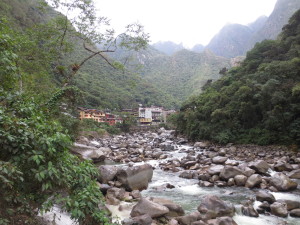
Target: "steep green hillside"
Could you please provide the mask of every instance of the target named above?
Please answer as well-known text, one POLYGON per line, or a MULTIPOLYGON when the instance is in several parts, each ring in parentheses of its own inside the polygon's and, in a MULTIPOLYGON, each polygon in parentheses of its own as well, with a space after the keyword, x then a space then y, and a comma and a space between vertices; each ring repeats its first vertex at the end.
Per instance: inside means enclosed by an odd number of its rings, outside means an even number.
POLYGON ((290 20, 288 25, 284 26, 283 30, 278 41, 271 40, 267 40, 257 44, 252 50, 248 52, 245 60, 242 65, 229 71, 229 73, 210 86, 200 95, 185 103, 182 107, 177 119, 178 130, 193 140, 207 139, 223 143, 232 142, 268 144, 278 143, 291 144, 300 144, 300 9, 293 16, 290 20))
POLYGON ((201 92, 201 87, 209 80, 214 79, 212 80, 218 79, 220 75, 219 72, 223 67, 230 67, 229 60, 225 58, 216 56, 212 53, 208 51, 198 53, 187 50, 182 50, 171 56, 158 55, 144 62, 144 66, 141 70, 142 75, 150 82, 159 89, 168 93, 174 97, 177 100, 181 102, 185 100, 192 95, 197 94, 201 92))
MULTIPOLYGON (((135 67, 130 70, 125 68, 121 69, 117 69, 110 66, 102 57, 94 57, 82 66, 71 83, 77 87, 82 91, 84 100, 81 106, 117 109, 131 107, 135 107, 139 103, 146 105, 156 104, 162 106, 171 107, 175 104, 173 99, 169 96, 155 87, 150 83, 146 81, 135 72, 135 67)), ((45 23, 59 14, 49 8, 42 10, 38 0, 26 0, 22 1, 16 0, 5 0, 0 3, 0 11, 10 22, 11 26, 18 30, 26 31, 31 28, 34 33, 40 23, 45 23)), ((72 44, 72 51, 59 58, 59 62, 56 60, 52 62, 52 69, 60 63, 62 63, 68 70, 70 65, 78 64, 91 54, 83 48, 83 42, 79 39, 73 37, 65 36, 72 44)), ((65 77, 54 69, 49 81, 47 85, 60 87, 63 84, 65 77)), ((113 63, 109 54, 107 54, 108 60, 113 63)), ((122 56, 119 56, 120 61, 123 60, 122 56)), ((44 85, 42 83, 35 85, 44 85)), ((26 88, 26 83, 23 87, 26 88)))

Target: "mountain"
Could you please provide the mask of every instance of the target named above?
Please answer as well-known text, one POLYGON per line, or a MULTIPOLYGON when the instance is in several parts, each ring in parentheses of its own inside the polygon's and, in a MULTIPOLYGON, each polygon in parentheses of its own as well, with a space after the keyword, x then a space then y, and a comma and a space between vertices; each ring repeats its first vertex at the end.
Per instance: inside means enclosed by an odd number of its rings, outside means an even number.
POLYGON ((177 116, 177 127, 179 132, 184 134, 192 140, 210 140, 221 143, 228 143, 233 142, 237 143, 276 144, 282 144, 299 146, 300 142, 300 59, 299 55, 300 43, 300 10, 298 10, 290 19, 288 24, 284 26, 278 40, 266 40, 256 44, 254 48, 248 52, 246 58, 240 66, 231 69, 219 80, 206 86, 204 92, 186 102, 181 108, 180 112, 177 116))
POLYGON ((141 72, 142 76, 160 90, 170 94, 175 99, 181 102, 185 100, 192 95, 200 93, 203 85, 209 80, 217 80, 220 76, 219 71, 224 67, 230 67, 230 60, 223 57, 217 56, 207 50, 201 53, 198 53, 184 49, 175 53, 171 56, 157 55, 145 61, 141 72))
POLYGON ((281 32, 283 26, 288 23, 289 18, 299 9, 300 9, 300 1, 298 0, 277 0, 276 4, 273 11, 267 20, 261 28, 253 35, 249 41, 247 49, 253 48, 252 47, 256 44, 254 43, 259 42, 265 39, 271 39, 275 40, 280 32, 281 32))
POLYGON ((259 17, 256 21, 252 23, 247 25, 233 24, 226 25, 222 28, 218 34, 214 36, 210 42, 206 47, 217 55, 227 57, 229 58, 237 56, 243 55, 254 46, 256 42, 259 42, 265 39, 276 39, 282 28, 284 24, 286 24, 295 11, 300 8, 300 0, 278 0, 273 11, 269 17, 263 16, 259 17))
POLYGON ((224 26, 218 34, 214 36, 207 46, 205 47, 207 48, 217 55, 229 58, 241 55, 243 55, 246 50, 245 42, 246 42, 246 44, 253 32, 251 28, 247 26, 238 24, 229 24, 225 26, 224 26))
MULTIPOLYGON (((76 86, 83 94, 83 98, 84 102, 82 106, 89 107, 94 107, 116 109, 131 107, 135 107, 139 104, 150 105, 154 104, 167 107, 174 107, 175 103, 172 97, 166 93, 156 88, 152 83, 145 80, 137 73, 127 69, 115 69, 106 63, 106 61, 100 57, 94 57, 85 63, 83 67, 78 71, 71 84, 76 86)), ((13 28, 17 30, 21 30, 25 31, 42 23, 45 23, 60 14, 48 7, 46 11, 40 10, 39 0, 4 0, 0 2, 0 13, 7 18, 13 28)), ((71 65, 78 64, 85 58, 89 56, 89 52, 82 48, 83 42, 77 38, 70 39, 73 45, 73 51, 64 55, 62 61, 64 66, 67 68, 71 65)), ((47 86, 61 87, 63 81, 63 77, 58 73, 52 71, 47 86)), ((108 60, 112 62, 112 56, 107 54, 108 60)), ((122 55, 119 55, 119 59, 123 60, 122 55)), ((158 50, 152 50, 157 54, 158 50)), ((40 86, 45 85, 40 82, 40 86)))
POLYGON ((174 54, 174 53, 183 49, 185 48, 183 47, 182 43, 178 44, 175 43, 170 41, 165 41, 167 42, 159 42, 155 43, 152 45, 153 47, 161 52, 166 53, 164 54, 170 55, 174 54))
POLYGON ((204 51, 205 47, 204 45, 198 44, 196 45, 191 49, 192 51, 200 53, 204 51))

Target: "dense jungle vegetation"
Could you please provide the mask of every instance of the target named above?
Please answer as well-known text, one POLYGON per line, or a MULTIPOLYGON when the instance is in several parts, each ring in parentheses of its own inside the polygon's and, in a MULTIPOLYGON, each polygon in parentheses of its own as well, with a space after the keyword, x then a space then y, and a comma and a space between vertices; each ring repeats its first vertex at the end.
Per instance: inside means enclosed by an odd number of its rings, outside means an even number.
MULTIPOLYGON (((110 220, 103 206, 103 197, 96 182, 98 170, 90 161, 83 161, 69 151, 80 125, 77 116, 77 106, 87 99, 86 93, 77 86, 75 79, 83 79, 85 72, 80 70, 93 59, 95 63, 97 57, 103 60, 99 69, 104 62, 116 71, 119 64, 109 60, 105 54, 112 51, 108 48, 96 49, 94 43, 104 43, 111 46, 115 43, 113 30, 109 29, 104 33, 97 33, 95 27, 100 24, 110 27, 107 18, 98 18, 95 13, 95 8, 92 1, 75 0, 71 3, 56 0, 47 2, 52 3, 53 9, 44 1, 28 0, 5 0, 0 2, 0 129, 0 206, 0 224, 40 224, 36 217, 39 212, 48 211, 54 204, 58 204, 63 210, 69 212, 74 220, 82 224, 109 224, 110 220), (79 12, 80 17, 72 18, 56 12, 55 9, 66 8, 69 12, 74 11, 79 12), (79 43, 81 47, 81 51, 86 50, 85 54, 79 54, 79 43)), ((124 48, 132 50, 138 50, 147 46, 148 35, 144 33, 142 25, 133 24, 128 26, 124 33, 119 35, 119 43, 124 48)), ((106 102, 111 101, 103 95, 97 94, 98 98, 103 98, 103 106, 107 106, 106 102)), ((124 69, 116 73, 126 77, 124 69)), ((115 73, 110 73, 111 79, 121 79, 114 77, 115 73)), ((126 87, 125 82, 121 80, 122 85, 126 87)), ((86 88, 92 87, 88 83, 86 88)))
POLYGON ((177 116, 177 127, 180 133, 187 135, 192 140, 208 139, 221 143, 235 142, 241 143, 274 144, 274 143, 289 144, 300 144, 300 11, 298 10, 291 18, 288 24, 284 26, 282 32, 277 40, 266 40, 260 43, 257 43, 253 49, 247 53, 247 56, 241 66, 233 68, 219 80, 211 84, 204 87, 204 92, 198 96, 191 99, 182 106, 180 112, 177 116))

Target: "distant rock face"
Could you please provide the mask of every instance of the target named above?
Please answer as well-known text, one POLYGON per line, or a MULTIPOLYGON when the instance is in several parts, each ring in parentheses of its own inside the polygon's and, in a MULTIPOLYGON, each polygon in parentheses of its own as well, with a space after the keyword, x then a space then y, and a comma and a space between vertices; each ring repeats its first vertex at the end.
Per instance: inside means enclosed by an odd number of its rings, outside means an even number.
POLYGON ((283 26, 288 23, 289 18, 300 8, 300 0, 278 0, 272 13, 269 17, 264 16, 260 17, 254 22, 248 25, 231 24, 224 26, 218 34, 214 36, 210 43, 206 47, 217 55, 229 58, 232 58, 238 56, 245 55, 247 51, 254 47, 255 43, 260 42, 266 39, 276 39, 278 35, 281 31, 283 26))

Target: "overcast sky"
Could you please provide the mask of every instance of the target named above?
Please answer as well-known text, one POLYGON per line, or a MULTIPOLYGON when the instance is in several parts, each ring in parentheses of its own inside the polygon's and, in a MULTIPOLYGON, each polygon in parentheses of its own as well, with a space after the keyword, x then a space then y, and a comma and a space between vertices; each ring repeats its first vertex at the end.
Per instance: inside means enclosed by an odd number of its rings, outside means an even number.
POLYGON ((254 21, 262 15, 269 16, 275 6, 276 0, 94 0, 100 15, 105 16, 111 19, 111 24, 118 32, 122 32, 124 27, 129 23, 138 22, 144 25, 145 29, 150 35, 152 44, 159 41, 172 41, 176 43, 182 43, 186 47, 192 47, 196 44, 200 44, 207 45, 211 39, 225 24, 230 23, 248 24, 254 21))

